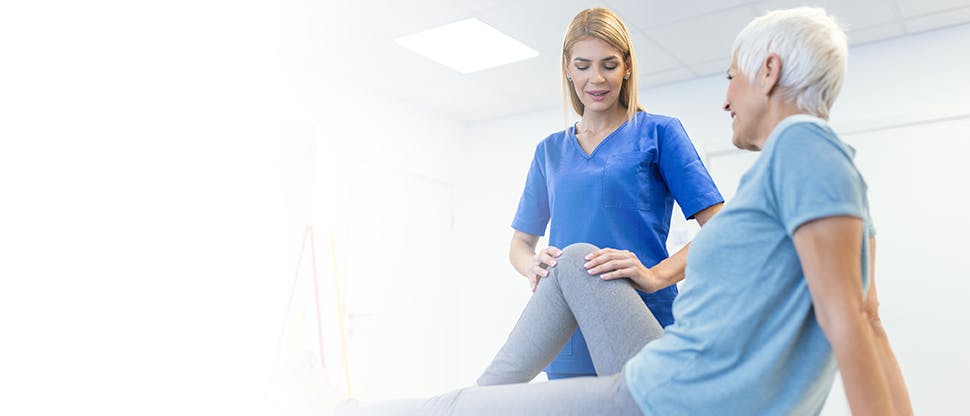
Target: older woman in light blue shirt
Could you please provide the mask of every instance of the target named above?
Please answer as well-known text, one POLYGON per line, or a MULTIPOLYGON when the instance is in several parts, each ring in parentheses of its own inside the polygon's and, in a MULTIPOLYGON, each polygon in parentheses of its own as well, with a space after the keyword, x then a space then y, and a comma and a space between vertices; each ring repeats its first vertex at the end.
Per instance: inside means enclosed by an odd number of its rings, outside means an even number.
POLYGON ((839 370, 853 415, 912 414, 906 385, 878 316, 873 268, 875 240, 867 199, 867 186, 853 162, 854 151, 825 122, 843 81, 847 52, 846 35, 824 11, 813 7, 771 12, 753 21, 736 37, 724 109, 733 117, 733 144, 762 154, 743 176, 735 198, 697 234, 688 255, 685 286, 673 306, 674 322, 654 341, 659 325, 633 290, 643 284, 635 279, 597 279, 587 274, 584 255, 596 249, 588 243, 568 246, 549 276, 541 281, 535 295, 496 360, 504 366, 538 372, 570 330, 550 323, 574 319, 586 335, 598 376, 541 383, 467 388, 427 400, 409 400, 371 405, 347 404, 346 414, 549 415, 762 415, 819 414, 839 370))

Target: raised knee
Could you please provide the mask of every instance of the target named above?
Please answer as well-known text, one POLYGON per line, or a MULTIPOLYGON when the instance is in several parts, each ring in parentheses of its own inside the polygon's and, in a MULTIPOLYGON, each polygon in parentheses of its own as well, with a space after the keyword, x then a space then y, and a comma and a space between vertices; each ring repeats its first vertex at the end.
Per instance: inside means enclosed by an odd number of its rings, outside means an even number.
POLYGON ((585 256, 594 251, 600 249, 596 246, 588 243, 574 243, 562 249, 562 253, 557 260, 557 263, 572 263, 581 265, 586 263, 585 256))
POLYGON ((556 266, 552 268, 549 276, 556 280, 564 293, 570 290, 587 290, 588 283, 600 279, 592 279, 584 265, 587 261, 585 258, 588 254, 600 249, 594 245, 587 243, 574 243, 562 249, 562 253, 557 259, 556 266))

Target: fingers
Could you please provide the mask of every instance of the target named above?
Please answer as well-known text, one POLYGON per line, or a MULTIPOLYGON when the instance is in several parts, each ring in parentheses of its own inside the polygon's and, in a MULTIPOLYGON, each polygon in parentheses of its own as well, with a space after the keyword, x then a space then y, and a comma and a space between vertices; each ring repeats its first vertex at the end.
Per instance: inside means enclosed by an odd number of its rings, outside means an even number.
POLYGON ((610 248, 604 248, 592 252, 586 255, 585 259, 591 262, 595 261, 598 259, 604 259, 600 262, 604 262, 611 258, 615 258, 618 256, 634 256, 632 252, 624 250, 618 250, 610 248))
POLYGON ((592 275, 604 274, 610 272, 633 268, 633 262, 627 258, 619 258, 621 259, 610 260, 595 266, 587 266, 587 271, 592 275))
POLYGON ((636 275, 636 267, 629 267, 627 268, 621 269, 601 274, 600 277, 603 280, 611 280, 621 278, 634 278, 636 275))
POLYGON ((556 247, 552 246, 548 246, 545 250, 546 251, 551 255, 554 257, 558 257, 562 255, 562 250, 556 247))
POLYGON ((528 279, 530 284, 530 288, 534 294, 539 280, 544 277, 548 276, 549 272, 549 268, 554 267, 557 263, 556 258, 562 255, 562 250, 553 246, 549 246, 537 252, 533 258, 533 264, 529 271, 528 279))
POLYGON ((591 274, 598 274, 631 267, 637 265, 638 261, 635 255, 631 252, 612 249, 607 248, 595 251, 586 256, 587 261, 584 265, 591 274))
POLYGON ((549 272, 543 265, 539 264, 534 264, 530 270, 530 275, 534 275, 538 278, 545 277, 547 276, 549 272))
POLYGON ((561 250, 555 247, 550 246, 543 249, 538 252, 535 257, 536 261, 541 265, 545 265, 549 267, 555 266, 557 257, 561 256, 562 252, 561 250))

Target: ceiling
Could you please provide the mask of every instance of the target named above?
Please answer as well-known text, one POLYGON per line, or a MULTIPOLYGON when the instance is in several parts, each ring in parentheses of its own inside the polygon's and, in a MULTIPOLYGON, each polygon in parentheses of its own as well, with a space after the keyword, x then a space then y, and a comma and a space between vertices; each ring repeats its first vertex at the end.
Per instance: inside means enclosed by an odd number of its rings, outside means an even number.
POLYGON ((560 48, 565 27, 577 12, 587 7, 604 6, 616 11, 628 26, 640 64, 639 82, 643 88, 717 74, 726 70, 734 37, 750 20, 768 10, 805 5, 823 6, 847 27, 850 45, 857 45, 933 29, 970 22, 970 0, 779 0, 757 1, 735 0, 609 0, 596 2, 583 0, 381 0, 348 2, 340 6, 331 32, 354 42, 335 42, 334 54, 345 53, 353 57, 351 65, 340 59, 327 61, 336 66, 338 75, 375 91, 464 122, 479 121, 536 110, 562 107, 559 70, 560 48), (538 57, 465 75, 394 44, 394 38, 468 18, 475 17, 539 51, 538 57))

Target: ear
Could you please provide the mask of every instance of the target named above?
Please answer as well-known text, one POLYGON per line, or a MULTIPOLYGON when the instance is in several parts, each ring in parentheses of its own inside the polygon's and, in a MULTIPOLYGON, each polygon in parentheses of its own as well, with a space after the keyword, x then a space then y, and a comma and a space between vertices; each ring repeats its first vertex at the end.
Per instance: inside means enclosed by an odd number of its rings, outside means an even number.
POLYGON ((770 96, 779 83, 782 69, 782 62, 780 57, 775 53, 770 53, 764 63, 762 70, 763 74, 759 77, 761 92, 766 96, 770 96))

